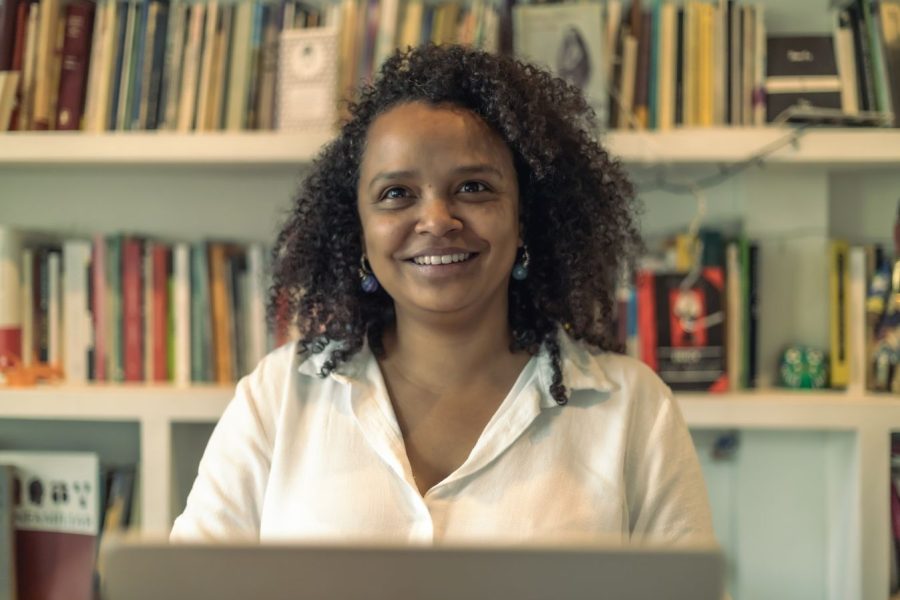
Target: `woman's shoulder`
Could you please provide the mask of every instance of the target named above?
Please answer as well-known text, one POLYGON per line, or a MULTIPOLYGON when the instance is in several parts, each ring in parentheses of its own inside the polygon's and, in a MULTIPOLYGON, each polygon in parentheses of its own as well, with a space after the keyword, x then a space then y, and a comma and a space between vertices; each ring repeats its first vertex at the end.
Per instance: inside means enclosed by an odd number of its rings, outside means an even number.
POLYGON ((671 390, 650 367, 638 359, 615 352, 596 349, 582 342, 565 335, 561 341, 561 358, 563 362, 564 378, 576 388, 590 388, 615 394, 630 399, 662 399, 671 397, 671 390))

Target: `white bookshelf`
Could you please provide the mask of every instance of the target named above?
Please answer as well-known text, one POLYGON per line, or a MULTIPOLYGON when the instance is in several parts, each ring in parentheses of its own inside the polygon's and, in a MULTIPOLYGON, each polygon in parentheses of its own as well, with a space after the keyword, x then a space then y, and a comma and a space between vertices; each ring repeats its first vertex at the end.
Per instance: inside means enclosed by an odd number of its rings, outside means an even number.
MULTIPOLYGON (((758 597, 766 590, 791 599, 887 599, 889 529, 888 472, 890 433, 900 430, 900 398, 836 393, 793 393, 774 391, 718 395, 681 395, 677 398, 696 438, 717 519, 717 530, 732 560, 737 600, 758 597), (739 430, 742 439, 739 457, 730 462, 709 460, 710 442, 720 431, 739 430)), ((182 135, 150 133, 103 134, 21 133, 0 136, 0 220, 13 227, 48 230, 71 236, 125 230, 173 238, 213 237, 271 241, 284 208, 288 206, 299 173, 329 138, 327 131, 307 134, 261 133, 182 135)), ((854 241, 888 240, 900 182, 900 130, 836 130, 814 130, 739 177, 708 192, 709 222, 741 221, 748 235, 765 240, 760 349, 761 364, 770 365, 782 344, 796 339, 827 348, 827 305, 820 281, 809 276, 821 265, 826 240, 837 233, 854 241), (797 256, 800 263, 791 265, 783 256, 797 256)), ((46 432, 36 422, 64 429, 67 423, 100 424, 102 431, 131 432, 136 426, 141 479, 141 527, 148 532, 166 531, 184 499, 209 429, 231 397, 231 389, 218 387, 94 386, 53 386, 22 390, 0 389, 0 421, 46 432)), ((780 128, 611 133, 604 140, 611 152, 637 171, 652 165, 674 165, 680 177, 746 159, 788 133, 780 128)), ((685 226, 693 216, 695 199, 658 193, 646 195, 645 231, 657 234, 685 226)))
MULTIPOLYGON (((215 165, 226 167, 237 164, 254 165, 295 165, 309 162, 333 135, 329 130, 301 133, 264 132, 181 134, 161 132, 118 132, 99 134, 84 134, 77 132, 12 133, 0 134, 0 165, 44 166, 57 165, 215 165)), ((792 129, 787 127, 762 127, 758 128, 713 128, 697 130, 678 129, 667 132, 629 132, 613 131, 603 135, 602 139, 611 152, 629 164, 725 164, 746 160, 762 149, 791 134, 792 129)), ((769 162, 780 165, 891 167, 900 167, 900 129, 835 129, 806 130, 797 141, 779 150, 769 158, 769 162)))

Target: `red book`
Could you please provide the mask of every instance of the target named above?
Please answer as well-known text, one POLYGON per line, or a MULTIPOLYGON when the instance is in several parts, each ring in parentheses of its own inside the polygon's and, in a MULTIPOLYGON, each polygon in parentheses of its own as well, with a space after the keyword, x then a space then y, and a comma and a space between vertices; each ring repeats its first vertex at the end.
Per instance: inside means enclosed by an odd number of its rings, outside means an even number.
POLYGON ((16 24, 17 24, 18 6, 21 0, 6 0, 0 4, 0 71, 7 71, 11 70, 13 51, 14 53, 16 24))
POLYGON ((92 292, 92 314, 94 334, 93 374, 96 381, 106 381, 108 377, 106 368, 107 360, 107 344, 108 332, 107 323, 108 319, 106 270, 107 264, 106 242, 103 235, 97 234, 93 239, 93 254, 91 264, 92 292))
POLYGON ((87 0, 76 0, 65 7, 65 36, 63 45, 56 120, 56 130, 79 130, 84 106, 94 15, 94 3, 87 0))
POLYGON ((168 291, 170 252, 170 248, 162 244, 154 244, 152 251, 153 272, 152 293, 152 319, 153 335, 152 339, 153 363, 153 372, 152 377, 154 381, 164 382, 169 380, 168 367, 168 291))
POLYGON ((140 382, 144 380, 143 302, 143 245, 141 240, 133 238, 125 238, 122 245, 122 295, 123 317, 124 380, 130 382, 140 382))

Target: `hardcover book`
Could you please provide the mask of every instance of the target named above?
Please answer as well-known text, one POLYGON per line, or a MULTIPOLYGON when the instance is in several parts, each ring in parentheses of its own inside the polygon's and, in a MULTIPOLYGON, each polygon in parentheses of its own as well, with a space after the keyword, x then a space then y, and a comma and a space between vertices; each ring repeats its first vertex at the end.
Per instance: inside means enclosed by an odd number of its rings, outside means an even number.
POLYGON ((784 111, 794 106, 802 104, 814 107, 840 109, 842 105, 841 82, 838 72, 833 37, 829 35, 816 36, 770 36, 767 41, 766 117, 769 122, 775 121, 784 111))
POLYGON ((99 465, 97 455, 88 453, 20 452, 0 452, 0 462, 15 466, 18 481, 13 511, 16 552, 16 575, 19 600, 91 600, 99 516, 99 465))
POLYGON ((729 389, 725 345, 725 279, 722 266, 706 266, 694 277, 687 273, 655 273, 647 270, 639 272, 637 281, 641 357, 673 390, 723 392, 729 389))
POLYGON ((534 5, 518 5, 513 7, 514 49, 517 56, 549 69, 555 75, 582 90, 588 102, 596 112, 598 123, 607 123, 606 57, 604 57, 603 6, 598 3, 577 3, 573 4, 534 5))

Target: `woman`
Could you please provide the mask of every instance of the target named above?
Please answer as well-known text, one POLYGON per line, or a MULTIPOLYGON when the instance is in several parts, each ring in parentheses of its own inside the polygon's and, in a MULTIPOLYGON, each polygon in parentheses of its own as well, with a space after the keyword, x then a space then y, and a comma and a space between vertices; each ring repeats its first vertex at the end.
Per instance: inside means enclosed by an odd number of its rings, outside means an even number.
POLYGON ((352 540, 366 537, 407 541, 564 539, 572 536, 710 538, 712 533, 705 487, 690 436, 667 387, 644 365, 617 354, 612 322, 614 285, 638 244, 631 189, 621 168, 592 138, 593 115, 577 89, 527 64, 458 47, 425 47, 390 57, 373 86, 364 88, 338 138, 322 151, 304 182, 276 245, 271 313, 295 318, 300 341, 272 352, 239 386, 209 443, 185 511, 175 522, 172 539, 352 540))

